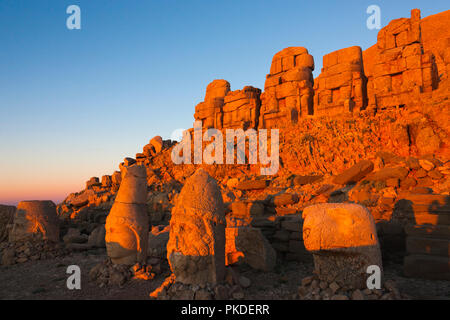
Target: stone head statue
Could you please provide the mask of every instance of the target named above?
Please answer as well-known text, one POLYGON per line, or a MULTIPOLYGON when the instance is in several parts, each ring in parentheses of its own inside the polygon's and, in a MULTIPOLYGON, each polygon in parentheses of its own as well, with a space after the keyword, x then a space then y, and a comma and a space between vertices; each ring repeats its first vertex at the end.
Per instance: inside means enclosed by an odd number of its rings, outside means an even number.
POLYGON ((106 233, 105 240, 108 255, 114 264, 123 264, 132 265, 138 262, 144 264, 146 263, 149 226, 146 201, 147 195, 147 191, 146 170, 144 166, 134 164, 127 166, 121 163, 122 181, 113 206, 106 220, 106 233))
POLYGON ((24 240, 32 238, 35 238, 59 242, 59 222, 57 217, 55 204, 51 201, 21 201, 18 205, 15 214, 13 227, 9 235, 9 241, 15 241, 24 240))

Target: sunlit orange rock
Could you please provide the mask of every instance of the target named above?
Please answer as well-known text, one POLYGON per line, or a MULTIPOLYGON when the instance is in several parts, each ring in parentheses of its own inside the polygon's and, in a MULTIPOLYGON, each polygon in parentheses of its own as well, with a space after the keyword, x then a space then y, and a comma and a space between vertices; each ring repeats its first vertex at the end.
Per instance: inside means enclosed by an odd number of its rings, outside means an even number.
POLYGON ((450 64, 450 30, 449 26, 450 16, 450 10, 449 10, 433 15, 431 15, 421 20, 421 27, 423 47, 425 52, 432 52, 435 58, 439 77, 442 80, 449 78, 450 64))
POLYGON ((207 86, 205 98, 204 102, 199 103, 195 108, 194 119, 201 121, 204 128, 221 128, 223 121, 223 111, 224 101, 225 97, 230 90, 230 83, 225 80, 215 80, 207 86))
POLYGON ((203 169, 198 169, 186 182, 179 195, 176 205, 172 211, 172 216, 170 222, 170 235, 167 247, 167 256, 172 271, 175 275, 177 281, 186 284, 216 284, 223 280, 225 272, 225 226, 224 207, 221 192, 215 180, 203 169))
POLYGON ((411 12, 411 18, 402 18, 393 20, 378 33, 377 45, 370 48, 364 52, 364 69, 368 80, 367 89, 370 108, 382 110, 388 108, 402 106, 413 103, 421 93, 430 92, 436 88, 438 83, 438 75, 435 57, 432 52, 424 52, 421 30, 421 17, 420 10, 414 8, 411 12))
POLYGON ((206 92, 205 100, 197 105, 195 111, 194 118, 202 122, 204 128, 212 128, 221 129, 226 128, 243 129, 245 130, 251 128, 256 129, 258 124, 261 102, 260 100, 261 90, 250 86, 245 86, 242 90, 230 91, 230 84, 224 80, 215 80, 208 85, 206 92))
POLYGON ((218 128, 223 128, 242 129, 246 130, 250 128, 252 129, 256 129, 258 124, 261 102, 260 100, 261 90, 250 86, 246 86, 242 90, 230 91, 224 98, 222 125, 218 128))
POLYGON ((320 279, 329 283, 336 282, 342 287, 354 289, 365 289, 368 276, 366 272, 368 266, 375 265, 382 269, 381 253, 373 217, 365 207, 356 204, 332 203, 324 203, 305 208, 303 212, 303 238, 306 249, 313 253, 314 259, 315 271, 320 279))
POLYGON ((314 82, 312 72, 314 69, 314 58, 309 54, 307 49, 302 47, 290 47, 282 50, 273 57, 270 73, 266 78, 264 93, 261 96, 261 106, 259 124, 259 128, 271 128, 283 126, 286 124, 292 124, 297 122, 298 118, 313 114, 313 99, 314 95, 313 86, 314 82))
POLYGON ((113 263, 120 264, 134 265, 136 263, 146 264, 149 225, 146 206, 147 190, 146 171, 145 166, 133 164, 129 166, 121 164, 122 177, 120 187, 113 206, 106 220, 106 235, 105 237, 107 252, 113 263))
POLYGON ((360 47, 354 46, 329 53, 323 57, 323 68, 321 73, 314 83, 314 114, 319 116, 323 115, 332 116, 365 109, 367 102, 367 81, 363 69, 362 52, 360 47))
POLYGON ((154 149, 156 153, 162 152, 161 151, 163 147, 163 141, 161 136, 154 136, 150 141, 150 145, 153 146, 154 149))
POLYGON ((20 201, 17 207, 14 218, 14 224, 9 235, 9 241, 14 241, 25 240, 33 238, 48 240, 55 242, 59 242, 59 222, 57 217, 55 204, 51 201, 20 201))

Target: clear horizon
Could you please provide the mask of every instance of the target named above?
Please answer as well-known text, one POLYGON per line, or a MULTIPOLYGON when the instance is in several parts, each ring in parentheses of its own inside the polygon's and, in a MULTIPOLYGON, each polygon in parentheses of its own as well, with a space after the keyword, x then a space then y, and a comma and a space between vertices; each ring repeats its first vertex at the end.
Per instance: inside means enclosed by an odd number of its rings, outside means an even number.
POLYGON ((0 179, 0 204, 15 204, 22 200, 52 200, 57 204, 73 192, 81 191, 90 177, 112 174, 124 157, 134 157, 153 136, 160 135, 167 140, 175 129, 192 127, 195 105, 203 100, 207 84, 216 79, 224 79, 230 82, 233 91, 249 85, 262 89, 274 54, 289 46, 305 46, 315 59, 315 78, 320 74, 323 55, 355 44, 365 50, 376 43, 378 30, 366 29, 367 7, 374 4, 380 6, 382 28, 394 19, 410 16, 410 10, 417 7, 422 11, 422 18, 448 10, 448 2, 441 0, 430 2, 418 1, 347 1, 345 6, 325 1, 231 1, 214 3, 204 0, 176 1, 77 1, 43 1, 5 0, 0 3, 0 38, 3 49, 0 54, 0 165, 4 169, 0 179), (67 7, 73 3, 81 8, 81 30, 70 30, 66 28, 67 7))

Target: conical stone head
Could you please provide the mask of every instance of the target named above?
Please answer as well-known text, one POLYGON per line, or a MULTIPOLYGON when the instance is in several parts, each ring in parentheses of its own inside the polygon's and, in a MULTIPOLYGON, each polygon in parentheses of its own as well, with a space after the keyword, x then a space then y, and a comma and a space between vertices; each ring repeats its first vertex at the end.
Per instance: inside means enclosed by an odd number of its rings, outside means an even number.
POLYGON ((121 165, 121 184, 115 201, 125 203, 146 204, 147 196, 147 177, 146 170, 145 166, 133 164, 129 166, 121 165))
POLYGON ((223 199, 219 188, 215 180, 203 169, 198 169, 186 182, 178 198, 177 203, 173 210, 170 225, 170 236, 167 248, 169 263, 177 281, 187 284, 201 284, 210 283, 214 284, 222 281, 225 273, 225 223, 223 199))
POLYGON ((105 240, 108 255, 114 264, 121 264, 132 265, 137 262, 145 264, 147 256, 148 237, 149 227, 146 202, 147 190, 146 171, 144 166, 133 164, 129 166, 121 165, 122 179, 119 190, 112 208, 107 218, 105 227, 106 231, 105 240))

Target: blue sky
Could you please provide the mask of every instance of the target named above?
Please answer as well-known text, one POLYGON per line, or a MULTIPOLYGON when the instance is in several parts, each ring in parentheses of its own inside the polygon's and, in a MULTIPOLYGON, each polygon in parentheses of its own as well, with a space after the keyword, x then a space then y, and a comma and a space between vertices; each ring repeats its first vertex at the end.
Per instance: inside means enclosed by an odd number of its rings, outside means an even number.
POLYGON ((373 3, 381 7, 382 27, 394 18, 409 17, 411 8, 421 8, 423 17, 449 9, 448 1, 441 0, 425 1, 410 0, 384 1, 322 1, 178 0, 87 0, 83 1, 47 0, 0 0, 0 169, 0 203, 14 203, 22 199, 51 199, 58 201, 70 192, 81 190, 89 177, 112 173, 125 156, 134 156, 155 134, 168 138, 175 129, 192 127, 195 104, 203 100, 206 85, 216 78, 230 81, 233 91, 249 84, 263 89, 273 54, 288 46, 305 46, 314 57, 316 64, 315 76, 319 75, 324 53, 359 44, 364 50, 376 42, 377 31, 366 29, 367 7, 373 3), (66 25, 66 8, 73 3, 81 8, 81 30, 67 30, 66 25))

